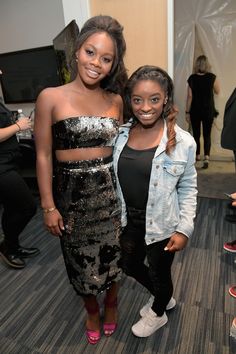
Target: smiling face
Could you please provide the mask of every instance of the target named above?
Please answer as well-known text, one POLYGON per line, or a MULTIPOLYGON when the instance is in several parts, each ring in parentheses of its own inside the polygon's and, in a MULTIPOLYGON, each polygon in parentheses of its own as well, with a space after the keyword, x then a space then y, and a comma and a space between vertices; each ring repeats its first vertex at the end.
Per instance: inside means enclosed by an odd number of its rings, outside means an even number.
POLYGON ((141 80, 134 85, 131 95, 131 105, 133 113, 143 127, 152 127, 158 121, 162 114, 164 106, 167 100, 166 95, 164 91, 159 84, 159 83, 153 80, 141 80))
POLYGON ((78 72, 78 74, 83 82, 88 85, 95 85, 99 84, 101 80, 107 76, 111 70, 115 55, 115 47, 113 42, 110 36, 105 32, 100 32, 92 35, 84 42, 80 48, 76 53, 78 72))

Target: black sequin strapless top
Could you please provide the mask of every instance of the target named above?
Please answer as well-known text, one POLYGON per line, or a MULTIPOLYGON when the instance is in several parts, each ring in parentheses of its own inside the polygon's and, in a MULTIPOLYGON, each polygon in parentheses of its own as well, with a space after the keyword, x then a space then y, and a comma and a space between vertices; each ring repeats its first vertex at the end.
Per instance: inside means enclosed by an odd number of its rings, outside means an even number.
POLYGON ((78 148, 95 147, 114 146, 115 140, 118 134, 119 123, 118 120, 110 117, 86 116, 80 116, 78 117, 68 118, 59 121, 52 125, 53 143, 54 149, 57 150, 73 149, 78 148))

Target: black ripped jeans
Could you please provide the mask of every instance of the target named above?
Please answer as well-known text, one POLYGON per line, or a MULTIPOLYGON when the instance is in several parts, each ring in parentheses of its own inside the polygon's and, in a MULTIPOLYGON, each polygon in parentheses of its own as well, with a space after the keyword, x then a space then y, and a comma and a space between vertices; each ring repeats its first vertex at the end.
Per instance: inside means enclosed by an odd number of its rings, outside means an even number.
POLYGON ((174 258, 174 254, 164 250, 164 249, 170 239, 166 239, 147 246, 145 242, 145 211, 137 210, 133 208, 127 208, 128 214, 128 221, 127 225, 124 229, 120 239, 122 254, 121 261, 123 270, 127 275, 132 277, 146 288, 155 298, 152 309, 158 316, 162 316, 173 293, 173 286, 171 274, 171 266, 174 258), (147 257, 148 265, 145 265, 145 259, 147 257))

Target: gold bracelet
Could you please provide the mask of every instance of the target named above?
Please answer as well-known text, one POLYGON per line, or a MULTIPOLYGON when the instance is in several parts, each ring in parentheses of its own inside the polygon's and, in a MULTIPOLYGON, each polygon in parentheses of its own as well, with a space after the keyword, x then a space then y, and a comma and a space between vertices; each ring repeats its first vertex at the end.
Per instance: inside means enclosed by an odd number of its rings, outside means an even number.
POLYGON ((20 132, 21 130, 21 129, 20 125, 16 122, 14 123, 18 126, 19 130, 20 132))
POLYGON ((43 209, 44 214, 45 213, 49 213, 57 209, 55 206, 54 207, 43 209))

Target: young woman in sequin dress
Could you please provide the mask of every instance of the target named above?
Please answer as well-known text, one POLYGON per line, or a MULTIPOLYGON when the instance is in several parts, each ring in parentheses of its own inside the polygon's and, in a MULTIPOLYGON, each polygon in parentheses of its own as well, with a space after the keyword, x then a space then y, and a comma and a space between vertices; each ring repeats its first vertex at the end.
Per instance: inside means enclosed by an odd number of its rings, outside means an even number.
POLYGON ((121 211, 116 192, 116 182, 113 169, 112 152, 119 125, 122 120, 123 105, 121 95, 123 86, 126 82, 127 76, 123 60, 126 47, 122 32, 123 28, 116 20, 108 16, 95 16, 86 22, 79 35, 75 53, 75 59, 77 63, 77 74, 75 80, 62 86, 44 89, 38 97, 36 105, 35 133, 37 156, 37 174, 45 225, 48 231, 54 235, 60 237, 62 251, 69 279, 75 290, 83 299, 87 311, 86 330, 88 341, 92 344, 96 344, 100 338, 100 319, 97 295, 106 289, 104 321, 103 328, 105 335, 109 336, 115 331, 117 324, 117 283, 121 276, 121 270, 118 264, 120 253, 119 238, 121 226, 121 211), (55 164, 52 158, 55 152, 55 164))

